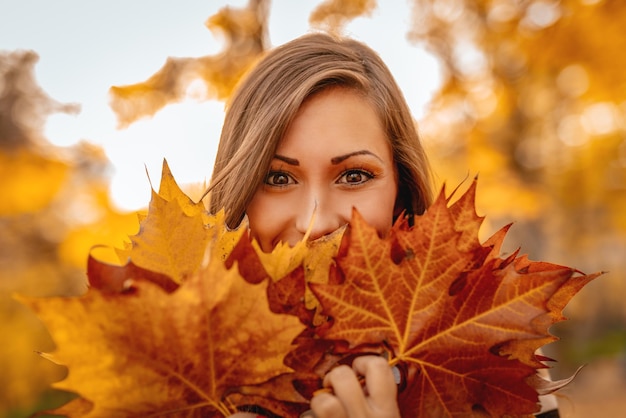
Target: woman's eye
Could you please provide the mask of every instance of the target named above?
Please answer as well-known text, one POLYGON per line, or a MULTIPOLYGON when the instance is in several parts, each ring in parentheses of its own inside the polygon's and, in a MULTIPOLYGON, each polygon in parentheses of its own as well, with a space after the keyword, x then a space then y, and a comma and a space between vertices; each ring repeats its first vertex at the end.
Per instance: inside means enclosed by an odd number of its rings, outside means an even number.
POLYGON ((295 183, 291 177, 287 174, 282 172, 271 172, 267 175, 265 183, 269 185, 276 186, 284 186, 295 183))
POLYGON ((372 174, 363 170, 348 170, 339 178, 338 183, 342 183, 352 185, 356 185, 364 183, 369 180, 373 178, 372 174))

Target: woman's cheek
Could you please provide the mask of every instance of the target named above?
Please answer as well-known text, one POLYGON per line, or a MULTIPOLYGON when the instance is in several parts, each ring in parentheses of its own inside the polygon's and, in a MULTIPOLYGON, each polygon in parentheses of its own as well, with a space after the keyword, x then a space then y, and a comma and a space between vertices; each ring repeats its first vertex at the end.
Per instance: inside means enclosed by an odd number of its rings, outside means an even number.
POLYGON ((281 235, 284 233, 285 225, 289 223, 290 211, 291 205, 285 201, 284 196, 265 192, 258 192, 248 207, 247 213, 251 237, 257 241, 264 252, 270 252, 280 239, 281 235))
POLYGON ((380 235, 383 236, 387 234, 393 224, 393 216, 395 208, 396 193, 392 190, 391 194, 388 190, 381 190, 377 193, 369 194, 365 200, 357 204, 356 208, 367 223, 369 225, 375 228, 380 235))
POLYGON ((271 251, 272 247, 271 242, 273 241, 272 232, 273 227, 271 218, 267 214, 268 212, 259 211, 256 210, 248 215, 248 218, 251 237, 258 242, 262 250, 265 252, 271 251))

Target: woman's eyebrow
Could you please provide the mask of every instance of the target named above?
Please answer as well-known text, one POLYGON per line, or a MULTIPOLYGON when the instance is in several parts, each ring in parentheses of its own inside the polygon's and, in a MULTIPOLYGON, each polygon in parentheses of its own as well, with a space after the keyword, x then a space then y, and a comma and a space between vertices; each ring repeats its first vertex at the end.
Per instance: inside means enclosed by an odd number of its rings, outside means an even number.
MULTIPOLYGON (((372 152, 368 150, 359 150, 335 157, 331 158, 331 164, 336 165, 354 156, 361 155, 370 155, 381 161, 383 160, 378 156, 372 152)), ((299 160, 278 154, 275 154, 274 158, 282 161, 290 165, 295 166, 299 166, 300 164, 299 160)))
POLYGON ((370 155, 382 161, 382 160, 379 156, 368 150, 361 150, 357 151, 338 156, 331 159, 331 164, 336 165, 342 162, 351 157, 358 155, 370 155))
POLYGON ((297 166, 301 165, 300 164, 299 160, 277 154, 274 157, 274 158, 282 161, 290 165, 297 166))

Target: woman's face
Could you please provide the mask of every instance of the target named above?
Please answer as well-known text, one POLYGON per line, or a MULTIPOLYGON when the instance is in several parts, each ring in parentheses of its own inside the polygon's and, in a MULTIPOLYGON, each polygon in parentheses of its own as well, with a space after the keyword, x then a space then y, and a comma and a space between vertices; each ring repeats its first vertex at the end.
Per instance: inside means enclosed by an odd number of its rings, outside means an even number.
POLYGON ((264 252, 271 251, 280 241, 294 245, 302 239, 307 231, 311 227, 309 239, 313 240, 332 232, 349 222, 353 206, 381 235, 387 233, 392 224, 397 191, 397 177, 391 149, 380 121, 373 108, 367 100, 354 91, 343 88, 329 88, 311 97, 303 104, 279 145, 263 183, 257 190, 246 211, 252 235, 259 243, 264 252))

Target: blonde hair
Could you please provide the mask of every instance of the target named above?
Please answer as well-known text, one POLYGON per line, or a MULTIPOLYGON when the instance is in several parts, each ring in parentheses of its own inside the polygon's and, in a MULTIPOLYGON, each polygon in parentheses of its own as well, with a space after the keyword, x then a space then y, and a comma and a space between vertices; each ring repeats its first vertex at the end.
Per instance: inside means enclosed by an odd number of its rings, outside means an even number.
POLYGON ((240 82, 226 108, 226 113, 209 190, 209 212, 216 213, 224 207, 228 226, 233 228, 239 225, 251 200, 260 184, 264 181, 278 145, 302 104, 310 96, 328 87, 341 87, 353 89, 371 101, 381 120, 390 142, 397 171, 399 188, 396 206, 398 214, 404 210, 408 214, 422 214, 432 201, 432 189, 430 168, 408 106, 390 71, 375 51, 364 44, 353 39, 337 37, 321 33, 310 33, 269 51, 240 82))

